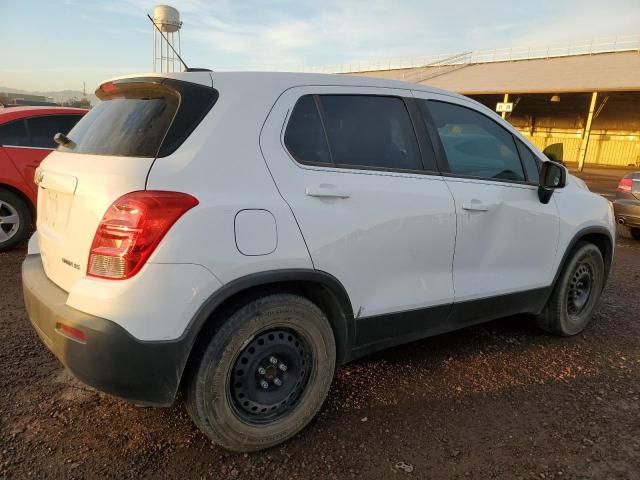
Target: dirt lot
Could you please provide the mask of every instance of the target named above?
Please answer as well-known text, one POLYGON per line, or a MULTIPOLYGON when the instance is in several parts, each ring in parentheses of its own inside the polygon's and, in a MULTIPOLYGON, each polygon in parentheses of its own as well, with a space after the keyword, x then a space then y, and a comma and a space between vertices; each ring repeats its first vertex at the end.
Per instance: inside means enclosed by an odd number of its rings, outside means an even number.
POLYGON ((0 255, 0 478, 237 478, 241 479, 346 478, 372 479, 389 478, 492 478, 581 479, 640 478, 640 243, 622 241, 618 243, 613 273, 591 327, 577 338, 561 339, 542 334, 527 317, 514 317, 396 348, 363 359, 340 369, 329 397, 319 417, 295 439, 270 451, 254 454, 231 454, 211 444, 192 424, 181 404, 169 409, 140 408, 91 390, 74 381, 41 344, 29 324, 23 305, 19 272, 24 249, 0 255))

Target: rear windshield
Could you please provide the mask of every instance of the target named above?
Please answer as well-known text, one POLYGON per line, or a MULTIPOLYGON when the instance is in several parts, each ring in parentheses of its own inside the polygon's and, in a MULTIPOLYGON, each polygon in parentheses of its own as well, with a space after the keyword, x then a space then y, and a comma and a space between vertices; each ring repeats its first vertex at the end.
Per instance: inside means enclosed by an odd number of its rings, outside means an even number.
POLYGON ((100 102, 67 134, 72 143, 58 147, 58 150, 73 153, 153 158, 166 156, 172 153, 181 145, 209 111, 218 98, 217 90, 200 85, 168 79, 129 79, 121 82, 110 82, 102 85, 96 92, 100 102))

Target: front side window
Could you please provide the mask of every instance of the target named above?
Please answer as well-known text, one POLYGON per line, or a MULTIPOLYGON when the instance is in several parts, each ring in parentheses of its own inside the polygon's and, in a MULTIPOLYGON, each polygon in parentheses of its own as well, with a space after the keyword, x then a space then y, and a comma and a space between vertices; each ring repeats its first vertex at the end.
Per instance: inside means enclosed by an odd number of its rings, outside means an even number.
POLYGON ((35 117, 27 120, 29 131, 31 138, 31 144, 33 147, 46 148, 56 148, 53 138, 56 133, 60 133, 67 134, 79 120, 82 117, 78 115, 51 115, 49 116, 35 117))
POLYGON ((458 175, 498 180, 519 181, 525 181, 525 176, 515 143, 511 134, 495 122, 480 113, 468 108, 448 103, 436 101, 425 102, 432 117, 445 152, 451 173, 458 175))
POLYGON ((24 120, 17 120, 0 126, 0 145, 5 146, 29 146, 29 140, 24 120))
POLYGON ((285 145, 297 160, 305 163, 329 163, 337 166, 389 170, 421 170, 422 166, 419 147, 410 117, 402 99, 395 97, 364 95, 307 95, 300 98, 294 108, 285 133, 285 145))
POLYGON ((539 162, 531 151, 522 141, 516 140, 517 146, 526 171, 528 181, 532 183, 539 184, 539 169, 540 167, 539 162))

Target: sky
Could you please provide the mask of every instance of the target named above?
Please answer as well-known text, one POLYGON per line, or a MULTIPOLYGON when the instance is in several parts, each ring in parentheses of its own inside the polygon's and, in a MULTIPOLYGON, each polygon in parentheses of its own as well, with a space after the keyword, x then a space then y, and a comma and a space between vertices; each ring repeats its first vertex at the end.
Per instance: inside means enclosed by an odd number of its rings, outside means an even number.
MULTIPOLYGON (((181 12, 183 57, 189 66, 225 70, 273 70, 300 71, 313 66, 363 62, 370 60, 417 56, 526 45, 536 46, 608 36, 640 33, 640 0, 453 0, 323 0, 319 1, 289 0, 260 1, 252 0, 168 0, 168 4, 181 12)), ((93 91, 102 80, 124 74, 152 71, 152 26, 144 14, 151 13, 156 0, 0 0, 1 30, 0 86, 38 91, 81 90, 85 80, 88 91, 93 91)))

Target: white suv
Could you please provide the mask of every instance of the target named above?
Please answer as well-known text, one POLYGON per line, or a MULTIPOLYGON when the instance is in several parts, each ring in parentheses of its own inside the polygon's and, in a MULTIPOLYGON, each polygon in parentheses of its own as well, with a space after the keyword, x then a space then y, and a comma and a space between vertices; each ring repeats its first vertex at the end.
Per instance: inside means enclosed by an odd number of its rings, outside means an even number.
POLYGON ((196 72, 125 77, 103 83, 96 93, 101 100, 67 136, 56 135, 60 147, 43 162, 35 177, 39 187, 37 229, 23 266, 24 295, 29 316, 40 337, 68 369, 88 385, 137 403, 169 406, 181 389, 194 422, 214 441, 231 450, 252 451, 278 444, 301 430, 318 412, 329 390, 336 366, 380 349, 513 314, 534 313, 543 329, 561 335, 576 335, 587 326, 607 278, 613 255, 615 228, 611 205, 556 163, 550 162, 508 123, 488 109, 463 96, 419 85, 369 78, 307 74, 196 72))

